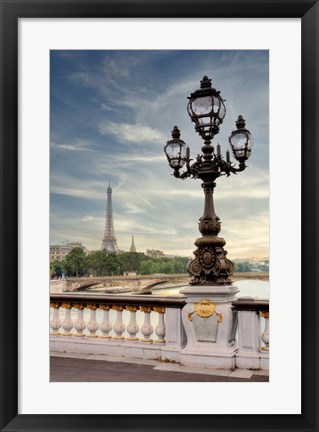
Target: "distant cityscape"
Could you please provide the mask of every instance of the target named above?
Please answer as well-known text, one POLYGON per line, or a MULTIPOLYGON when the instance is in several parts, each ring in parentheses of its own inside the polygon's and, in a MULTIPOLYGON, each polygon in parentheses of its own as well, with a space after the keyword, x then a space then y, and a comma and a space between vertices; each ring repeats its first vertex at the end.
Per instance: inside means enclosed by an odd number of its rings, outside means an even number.
MULTIPOLYGON (((132 271, 147 274, 159 272, 176 273, 186 272, 187 268, 187 262, 193 257, 179 257, 175 255, 167 255, 162 250, 156 249, 148 249, 144 252, 139 252, 135 244, 135 238, 132 234, 130 247, 128 251, 123 250, 118 247, 114 229, 113 219, 112 198, 112 190, 110 182, 107 189, 106 213, 104 235, 102 239, 100 252, 92 250, 90 251, 79 241, 65 241, 60 244, 54 244, 50 245, 50 268, 51 276, 62 276, 66 274, 78 275, 95 272, 101 274, 122 274, 123 272, 132 271), (128 259, 123 257, 128 253, 135 254, 135 259, 128 264, 128 259), (111 254, 118 256, 117 261, 108 257, 111 254)), ((236 272, 269 272, 269 257, 250 257, 248 258, 237 258, 232 260, 234 264, 236 272)))
MULTIPOLYGON (((60 244, 50 245, 50 262, 55 260, 62 261, 72 249, 76 248, 80 248, 87 254, 94 251, 89 251, 81 242, 77 241, 71 241, 66 240, 60 244)), ((252 268, 256 268, 263 266, 269 266, 269 256, 265 257, 243 257, 232 259, 232 261, 238 265, 248 263, 252 268)), ((174 255, 165 254, 162 250, 154 249, 146 249, 145 255, 152 258, 174 258, 174 255)), ((119 254, 127 252, 138 252, 135 245, 134 236, 133 236, 131 245, 129 250, 127 251, 119 249, 117 251, 119 254)), ((192 257, 187 257, 190 259, 192 257)))
MULTIPOLYGON (((61 261, 65 259, 69 252, 76 248, 79 248, 83 250, 86 255, 95 251, 89 251, 81 242, 69 241, 67 240, 59 244, 50 245, 50 262, 56 261, 61 261)), ((174 258, 174 255, 166 255, 163 251, 155 249, 147 249, 145 253, 146 256, 152 258, 156 259, 163 258, 174 258)), ((122 254, 128 252, 133 253, 137 253, 136 246, 135 248, 134 240, 132 240, 131 248, 127 251, 119 249, 115 252, 118 254, 122 254)))

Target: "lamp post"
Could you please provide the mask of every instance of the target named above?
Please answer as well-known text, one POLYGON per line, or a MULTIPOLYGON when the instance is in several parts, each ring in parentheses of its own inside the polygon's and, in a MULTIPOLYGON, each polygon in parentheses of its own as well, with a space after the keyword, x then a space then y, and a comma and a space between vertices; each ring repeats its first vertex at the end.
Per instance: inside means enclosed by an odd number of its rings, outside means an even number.
POLYGON ((188 178, 201 179, 204 192, 205 199, 203 216, 199 219, 199 230, 202 236, 195 241, 196 249, 194 253, 195 257, 189 264, 187 269, 191 277, 190 284, 203 285, 230 285, 234 267, 232 262, 226 257, 227 251, 223 249, 226 243, 224 239, 218 236, 221 228, 220 218, 216 215, 214 207, 213 196, 217 178, 224 175, 228 176, 243 171, 246 167, 245 161, 250 157, 253 142, 252 135, 246 128, 245 120, 239 114, 236 124, 236 128, 229 137, 230 146, 234 157, 238 162, 238 168, 230 159, 230 154, 227 149, 225 160, 222 155, 219 143, 214 147, 211 143, 213 139, 219 132, 220 127, 226 114, 225 102, 218 91, 212 87, 211 79, 204 75, 200 88, 190 95, 187 110, 192 122, 194 122, 196 131, 205 142, 201 148, 202 153, 197 155, 195 161, 190 158, 190 149, 180 137, 180 130, 175 125, 172 132, 172 139, 168 141, 164 149, 166 156, 176 178, 183 179, 188 178))
POLYGON ((250 155, 253 142, 250 131, 246 129, 245 121, 242 116, 238 116, 236 123, 236 128, 229 137, 230 146, 234 157, 238 162, 237 166, 230 160, 230 151, 226 151, 224 160, 219 143, 215 146, 211 144, 213 139, 219 132, 220 127, 226 114, 225 102, 218 91, 212 87, 211 80, 206 76, 202 79, 200 88, 189 96, 188 113, 195 126, 196 131, 204 141, 201 151, 197 156, 195 160, 190 158, 190 149, 181 138, 178 127, 174 126, 171 139, 164 148, 169 164, 173 170, 173 175, 179 179, 193 178, 201 180, 205 198, 203 215, 199 220, 199 231, 203 235, 194 242, 197 248, 194 252, 195 256, 188 265, 188 272, 192 277, 189 285, 180 291, 185 295, 186 304, 182 311, 182 319, 187 338, 186 346, 180 351, 180 360, 183 364, 193 366, 203 366, 234 369, 236 363, 235 359, 238 349, 238 345, 235 338, 237 323, 237 316, 231 303, 238 292, 238 288, 232 285, 231 277, 234 267, 232 263, 227 257, 227 252, 224 248, 225 240, 218 236, 221 228, 220 220, 214 209, 213 195, 217 179, 224 175, 228 176, 243 171, 246 167, 246 161, 250 155))

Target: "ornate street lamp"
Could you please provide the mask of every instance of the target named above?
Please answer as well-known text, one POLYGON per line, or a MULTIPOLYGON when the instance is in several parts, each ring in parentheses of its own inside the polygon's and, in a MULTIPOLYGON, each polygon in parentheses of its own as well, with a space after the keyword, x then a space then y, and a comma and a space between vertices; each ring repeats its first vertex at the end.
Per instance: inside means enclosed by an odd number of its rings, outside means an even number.
POLYGON ((203 215, 199 220, 199 230, 202 236, 195 241, 196 248, 194 252, 195 258, 188 264, 188 271, 192 278, 190 284, 213 285, 230 285, 234 267, 232 262, 226 256, 228 252, 223 249, 226 243, 224 239, 218 236, 221 228, 220 220, 214 211, 213 194, 216 185, 215 180, 222 175, 236 174, 246 168, 245 161, 250 157, 253 140, 250 131, 245 128, 245 121, 241 115, 237 118, 236 125, 237 129, 232 132, 229 140, 233 155, 239 163, 238 168, 230 160, 230 154, 227 149, 225 161, 221 154, 221 148, 218 143, 215 149, 210 143, 219 130, 226 113, 224 101, 217 90, 212 87, 211 81, 206 75, 201 82, 201 87, 189 96, 188 111, 191 119, 195 124, 195 130, 203 138, 202 154, 198 155, 195 162, 191 163, 190 150, 180 138, 180 131, 176 125, 172 132, 172 140, 168 141, 164 149, 166 156, 176 178, 184 179, 188 177, 201 179, 205 197, 204 211, 203 215), (185 171, 179 172, 183 166, 187 167, 185 171))

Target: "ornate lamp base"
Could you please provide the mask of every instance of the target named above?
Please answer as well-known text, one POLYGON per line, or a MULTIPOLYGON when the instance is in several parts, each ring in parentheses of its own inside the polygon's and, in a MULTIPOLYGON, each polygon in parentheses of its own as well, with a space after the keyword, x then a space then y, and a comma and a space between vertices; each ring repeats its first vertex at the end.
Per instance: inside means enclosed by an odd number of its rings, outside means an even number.
POLYGON ((186 296, 186 304, 182 311, 182 319, 187 337, 187 344, 185 348, 181 350, 180 358, 181 364, 192 366, 198 366, 214 368, 222 368, 233 369, 235 366, 235 355, 238 349, 238 346, 235 340, 235 335, 237 323, 237 312, 232 310, 231 303, 234 299, 235 295, 239 292, 238 288, 231 285, 223 285, 219 286, 215 285, 193 285, 180 291, 186 296))
POLYGON ((223 247, 226 243, 224 239, 216 236, 217 235, 206 235, 196 240, 194 244, 198 247, 194 252, 195 257, 188 265, 187 271, 192 277, 190 284, 202 284, 217 285, 230 284, 231 282, 230 276, 233 274, 234 268, 233 264, 230 260, 226 258, 227 252, 223 247))

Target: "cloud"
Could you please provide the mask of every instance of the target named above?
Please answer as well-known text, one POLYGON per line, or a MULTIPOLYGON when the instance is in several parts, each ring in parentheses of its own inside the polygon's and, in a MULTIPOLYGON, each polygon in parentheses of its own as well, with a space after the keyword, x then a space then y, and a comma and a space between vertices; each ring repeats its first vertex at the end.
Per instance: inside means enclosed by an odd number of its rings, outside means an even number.
POLYGON ((85 223, 90 222, 88 223, 96 222, 100 223, 101 221, 105 222, 104 218, 100 217, 97 217, 93 215, 85 215, 79 219, 79 222, 83 222, 85 223))
POLYGON ((80 179, 73 177, 69 174, 51 173, 50 182, 50 189, 51 193, 69 196, 83 199, 94 200, 105 200, 105 182, 100 182, 91 180, 89 181, 84 178, 80 179))
POLYGON ((118 233, 133 233, 137 235, 137 236, 143 234, 155 236, 152 240, 153 244, 156 242, 156 238, 163 236, 175 236, 177 233, 176 229, 172 227, 167 227, 160 224, 154 225, 150 224, 148 225, 144 223, 140 222, 136 219, 130 218, 132 219, 124 219, 120 216, 118 216, 115 222, 115 231, 118 233))
POLYGON ((158 156, 158 154, 155 154, 151 155, 130 155, 130 161, 135 162, 149 162, 162 163, 166 160, 165 155, 158 156))
POLYGON ((95 152, 95 150, 90 147, 89 147, 91 143, 88 142, 83 140, 77 139, 72 143, 59 143, 52 141, 50 142, 51 149, 64 150, 70 151, 73 152, 95 152))
POLYGON ((143 208, 137 205, 135 205, 131 203, 127 203, 125 204, 126 210, 124 211, 128 214, 145 214, 146 212, 143 208))
POLYGON ((115 136, 117 140, 121 141, 124 140, 128 142, 141 143, 147 142, 154 143, 158 143, 163 144, 165 141, 165 136, 159 131, 155 129, 150 127, 137 124, 118 123, 112 122, 107 122, 99 124, 99 132, 103 135, 111 134, 115 136))

